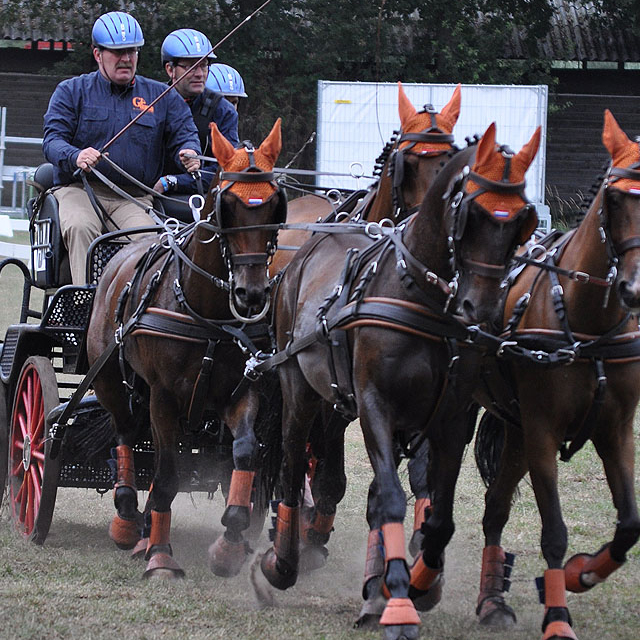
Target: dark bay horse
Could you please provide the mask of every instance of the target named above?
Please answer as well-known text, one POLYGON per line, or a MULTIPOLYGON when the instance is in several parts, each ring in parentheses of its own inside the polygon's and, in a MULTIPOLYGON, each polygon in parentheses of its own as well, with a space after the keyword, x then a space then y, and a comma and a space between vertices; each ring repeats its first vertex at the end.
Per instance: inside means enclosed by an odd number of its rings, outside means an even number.
POLYGON ((380 239, 371 238, 366 234, 317 234, 296 255, 282 277, 275 299, 274 312, 283 400, 283 459, 281 478, 284 498, 278 505, 274 544, 261 559, 262 572, 271 585, 283 590, 295 584, 298 575, 300 502, 305 470, 305 450, 312 422, 323 403, 329 402, 358 415, 375 477, 369 492, 367 517, 372 534, 384 550, 384 587, 388 602, 380 620, 388 638, 417 638, 419 619, 410 596, 422 598, 442 573, 442 553, 453 532, 453 506, 454 490, 467 437, 466 411, 475 383, 481 352, 463 344, 469 336, 467 326, 443 310, 453 302, 468 323, 493 322, 499 308, 500 282, 516 247, 528 239, 538 222, 534 209, 524 200, 524 174, 538 149, 540 130, 516 156, 495 143, 495 125, 491 125, 478 145, 455 154, 438 174, 415 215, 393 230, 378 226, 380 239), (410 572, 406 562, 403 523, 407 502, 397 474, 397 446, 418 432, 424 432, 431 442, 432 460, 429 479, 436 498, 421 556, 410 572))
POLYGON ((98 400, 111 414, 118 443, 114 500, 117 511, 109 533, 119 547, 132 548, 140 536, 132 449, 139 433, 130 409, 131 396, 123 382, 133 388, 141 380, 147 393, 155 455, 155 472, 149 496, 150 533, 146 553, 148 563, 145 575, 178 576, 184 573, 173 558, 170 542, 171 504, 178 490, 177 441, 183 430, 205 406, 214 409, 233 434, 234 469, 223 521, 228 530, 210 549, 211 569, 220 574, 236 573, 248 553, 242 533, 248 527, 256 448, 253 424, 260 405, 253 385, 243 383, 246 356, 238 344, 247 333, 259 343, 265 337, 248 331, 268 313, 271 283, 266 267, 276 248, 276 232, 286 215, 286 201, 271 173, 281 148, 280 119, 257 150, 248 144, 237 150, 212 126, 212 147, 222 169, 219 186, 209 193, 200 221, 184 232, 166 233, 157 239, 135 241, 111 259, 100 280, 88 331, 88 353, 90 364, 103 356, 116 334, 117 345, 93 382, 98 400))
POLYGON ((551 248, 539 248, 535 258, 540 264, 527 265, 508 291, 504 313, 504 358, 487 360, 485 376, 477 396, 498 418, 483 420, 477 437, 476 456, 486 469, 488 453, 499 435, 504 435, 504 446, 496 474, 488 487, 483 524, 485 544, 477 612, 480 622, 497 627, 515 623, 515 613, 504 601, 505 564, 511 564, 501 546, 502 531, 508 520, 513 495, 519 481, 528 470, 542 521, 541 550, 548 567, 539 583, 545 606, 543 639, 576 638, 567 606, 565 591, 584 592, 605 579, 625 562, 626 554, 640 537, 640 524, 634 486, 634 449, 633 418, 640 394, 640 340, 637 315, 640 310, 640 149, 637 141, 630 141, 607 109, 605 113, 602 140, 611 157, 610 168, 580 226, 561 237, 551 248), (563 567, 568 541, 561 511, 557 472, 557 454, 566 461, 590 439, 601 459, 618 516, 613 539, 593 554, 584 553, 571 557, 563 567))
MULTIPOLYGON (((452 132, 460 113, 461 95, 460 84, 456 87, 449 101, 439 113, 429 104, 419 111, 411 103, 398 82, 398 108, 401 130, 385 147, 376 163, 379 180, 372 185, 360 204, 342 219, 380 222, 386 218, 399 223, 417 210, 428 188, 445 165, 457 151, 453 144, 452 132)), ((344 431, 350 421, 332 408, 333 402, 323 406, 310 433, 310 441, 314 464, 312 490, 314 505, 306 505, 301 513, 301 525, 303 564, 306 568, 317 567, 323 563, 327 552, 324 546, 328 541, 333 527, 337 504, 342 500, 346 487, 343 450, 344 431)), ((288 203, 287 224, 304 224, 316 222, 336 213, 336 207, 326 199, 315 196, 303 196, 288 203)), ((297 229, 286 229, 279 232, 279 245, 300 246, 312 235, 308 231, 297 229)), ((270 269, 272 275, 281 272, 292 259, 293 251, 278 249, 270 269)))

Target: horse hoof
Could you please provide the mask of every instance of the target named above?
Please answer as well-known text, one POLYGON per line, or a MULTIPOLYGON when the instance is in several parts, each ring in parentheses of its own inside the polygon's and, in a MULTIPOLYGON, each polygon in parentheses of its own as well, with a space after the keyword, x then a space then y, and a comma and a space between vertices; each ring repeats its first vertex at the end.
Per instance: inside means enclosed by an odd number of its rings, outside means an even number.
POLYGON ((261 569, 264 576, 272 586, 280 590, 284 590, 294 585, 297 580, 297 571, 286 566, 286 564, 279 560, 273 548, 269 548, 263 555, 260 562, 261 569))
POLYGON ((270 585, 263 574, 260 569, 260 555, 257 553, 250 566, 250 581, 253 588, 257 603, 260 608, 264 608, 272 606, 275 604, 274 594, 270 585))
POLYGON ((421 592, 417 595, 412 595, 412 599, 415 607, 418 611, 425 612, 432 609, 441 601, 444 582, 444 576, 441 572, 438 577, 429 589, 425 592, 421 592))
POLYGON ((143 576, 146 579, 152 579, 173 580, 184 577, 185 573, 175 560, 169 554, 163 553, 157 553, 150 558, 143 576))
POLYGON ((114 542, 118 548, 125 550, 132 549, 140 539, 140 530, 139 525, 136 519, 125 519, 116 514, 111 521, 109 528, 109 536, 114 542))
POLYGON ((419 635, 419 629, 418 625, 389 625, 384 627, 383 634, 384 640, 416 640, 419 635))
POLYGON ((141 538, 136 544, 131 551, 130 556, 133 559, 144 559, 146 554, 148 543, 149 538, 141 538))
POLYGON ((515 627, 517 620, 516 615, 512 608, 507 605, 502 598, 487 598, 482 603, 478 610, 478 621, 480 625, 496 630, 505 630, 515 627))
POLYGON ((380 593, 378 595, 364 602, 360 611, 359 616, 354 624, 354 628, 361 629, 373 630, 378 628, 379 622, 386 605, 386 600, 380 593))
POLYGON ((311 545, 307 545, 300 548, 299 567, 299 573, 309 573, 325 566, 327 561, 328 551, 325 546, 311 545))
POLYGON ((590 554, 582 553, 573 555, 564 565, 566 589, 569 591, 576 593, 581 593, 585 592, 591 588, 590 586, 585 586, 580 579, 586 563, 594 557, 590 554))
POLYGON ((221 577, 233 577, 239 573, 247 557, 247 549, 244 541, 236 542, 229 541, 223 533, 208 549, 209 559, 209 567, 214 574, 221 577))

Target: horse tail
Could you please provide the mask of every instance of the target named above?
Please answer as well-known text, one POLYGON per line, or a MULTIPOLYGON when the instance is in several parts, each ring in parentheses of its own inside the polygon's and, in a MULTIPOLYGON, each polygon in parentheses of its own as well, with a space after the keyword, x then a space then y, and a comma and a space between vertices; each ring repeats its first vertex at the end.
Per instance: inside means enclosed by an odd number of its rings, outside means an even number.
POLYGON ((259 406, 258 413, 254 427, 254 431, 257 441, 256 467, 258 471, 257 489, 259 494, 258 498, 261 502, 261 506, 266 509, 274 493, 275 486, 278 481, 282 459, 282 396, 279 376, 276 371, 265 372, 254 384, 259 385, 259 406))
POLYGON ((487 411, 485 411, 479 423, 477 430, 474 448, 475 459, 478 470, 485 486, 489 487, 497 476, 500 464, 501 457, 505 442, 505 421, 487 411))

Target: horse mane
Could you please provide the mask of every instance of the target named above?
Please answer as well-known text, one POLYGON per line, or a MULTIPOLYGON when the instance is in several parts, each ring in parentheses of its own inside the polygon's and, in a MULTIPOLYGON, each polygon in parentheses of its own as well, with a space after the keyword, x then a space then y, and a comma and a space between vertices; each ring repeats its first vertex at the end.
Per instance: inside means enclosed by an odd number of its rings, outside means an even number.
POLYGON ((600 190, 608 172, 612 160, 607 160, 603 166, 591 187, 589 188, 587 197, 583 197, 581 204, 580 202, 579 210, 576 214, 574 223, 572 224, 572 228, 575 228, 579 226, 586 215, 594 200, 600 190))
POLYGON ((392 135, 389 141, 385 145, 379 156, 376 159, 374 164, 373 175, 379 178, 386 163, 389 157, 391 152, 394 147, 400 132, 399 130, 394 130, 392 135))

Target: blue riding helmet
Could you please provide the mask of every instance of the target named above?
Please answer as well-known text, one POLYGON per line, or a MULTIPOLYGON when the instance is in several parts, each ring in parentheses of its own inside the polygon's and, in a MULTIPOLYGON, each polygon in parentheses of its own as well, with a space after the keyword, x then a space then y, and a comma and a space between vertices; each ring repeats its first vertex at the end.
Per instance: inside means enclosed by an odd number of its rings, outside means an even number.
POLYGON ((161 49, 162 63, 171 62, 183 58, 200 58, 208 52, 210 52, 206 59, 211 60, 216 58, 215 54, 211 51, 212 47, 211 43, 207 37, 202 33, 193 29, 179 29, 170 33, 163 42, 161 49))
POLYGON ((245 91, 244 83, 242 78, 236 69, 228 65, 220 63, 216 63, 210 66, 208 76, 206 82, 206 88, 212 91, 218 92, 226 96, 248 97, 245 91))
POLYGON ((118 11, 113 11, 105 14, 99 17, 94 24, 92 31, 92 42, 93 46, 102 47, 109 49, 122 49, 136 47, 141 47, 144 43, 144 37, 140 26, 136 19, 124 12, 118 11))

